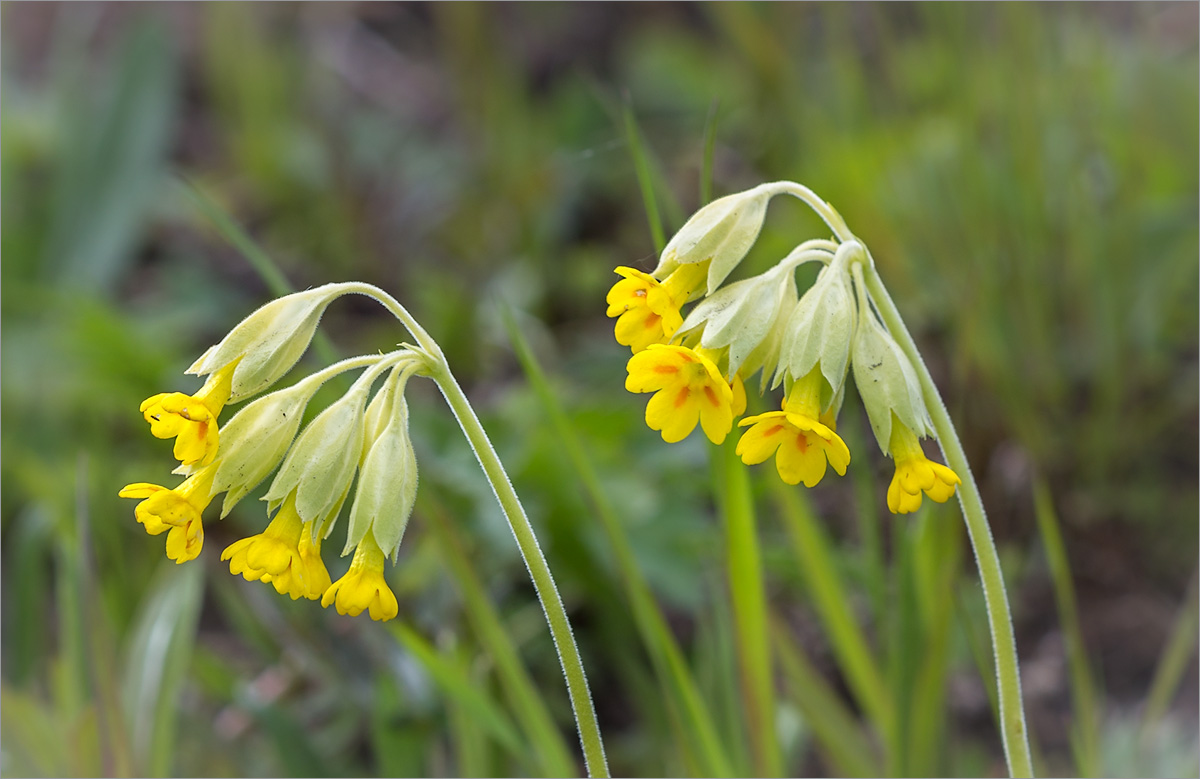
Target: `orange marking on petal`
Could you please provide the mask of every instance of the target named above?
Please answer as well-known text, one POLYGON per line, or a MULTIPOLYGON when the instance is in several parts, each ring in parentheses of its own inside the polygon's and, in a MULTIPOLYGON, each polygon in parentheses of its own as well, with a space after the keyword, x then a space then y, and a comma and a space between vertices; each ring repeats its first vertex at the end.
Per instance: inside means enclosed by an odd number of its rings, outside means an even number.
POLYGON ((674 401, 674 407, 679 408, 685 404, 689 397, 690 393, 689 387, 685 387, 681 388, 674 401))
POLYGON ((673 374, 678 372, 678 367, 671 365, 664 365, 660 364, 653 367, 654 372, 662 374, 673 374))
POLYGON ((764 438, 772 436, 779 433, 785 429, 785 425, 774 425, 763 433, 764 438))
POLYGON ((712 387, 705 384, 704 391, 710 403, 715 407, 719 407, 720 405, 719 401, 712 387))
POLYGON ((647 315, 644 324, 645 329, 650 329, 658 325, 661 320, 661 316, 652 313, 647 315))
POLYGON ((808 445, 807 435, 802 432, 796 436, 797 447, 801 453, 805 453, 807 451, 808 445))

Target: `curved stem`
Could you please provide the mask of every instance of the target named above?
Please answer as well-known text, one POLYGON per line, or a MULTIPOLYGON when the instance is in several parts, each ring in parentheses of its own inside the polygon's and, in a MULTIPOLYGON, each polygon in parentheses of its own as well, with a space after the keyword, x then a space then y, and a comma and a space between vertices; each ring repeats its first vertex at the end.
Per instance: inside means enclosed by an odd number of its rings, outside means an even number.
POLYGON ((787 194, 797 198, 809 205, 834 232, 840 241, 846 241, 852 239, 853 235, 838 212, 828 203, 815 194, 812 190, 800 184, 789 181, 779 181, 759 185, 773 196, 777 194, 787 194))
POLYGON ((962 483, 957 491, 969 537, 979 569, 988 616, 997 674, 1002 741, 1011 777, 1031 777, 1033 773, 1021 692, 1017 654, 1009 606, 998 557, 979 491, 953 423, 913 339, 873 265, 866 263, 868 289, 884 322, 916 369, 922 388, 923 396, 948 465, 961 477, 962 483))
POLYGON ((409 349, 401 349, 381 355, 365 355, 344 359, 310 375, 301 380, 298 384, 311 383, 318 387, 339 374, 365 367, 373 366, 381 370, 391 367, 408 357, 409 349))
POLYGON ((438 362, 444 363, 445 359, 439 346, 402 304, 385 291, 373 285, 360 282, 347 282, 342 285, 346 294, 361 294, 375 299, 387 308, 409 331, 417 341, 419 346, 438 362))
MULTIPOLYGON (((562 665, 579 734, 588 775, 594 777, 609 777, 603 745, 585 673, 566 613, 547 563, 542 553, 531 525, 499 459, 473 409, 443 359, 431 365, 431 377, 439 387, 460 424, 507 518, 540 600, 562 665)), ((414 330, 414 335, 420 340, 424 330, 414 330)))

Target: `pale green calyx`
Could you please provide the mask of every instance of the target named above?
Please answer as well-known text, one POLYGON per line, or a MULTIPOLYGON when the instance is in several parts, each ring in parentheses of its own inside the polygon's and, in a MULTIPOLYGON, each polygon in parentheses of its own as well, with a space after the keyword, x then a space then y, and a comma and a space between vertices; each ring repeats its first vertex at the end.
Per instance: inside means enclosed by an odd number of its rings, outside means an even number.
POLYGON ((678 266, 710 260, 707 281, 707 292, 711 295, 745 256, 757 238, 762 226, 771 193, 767 188, 762 186, 713 201, 696 212, 672 238, 662 252, 659 264, 653 274, 657 278, 663 279, 678 266))
POLYGON ((856 312, 848 265, 849 258, 860 250, 857 243, 850 242, 839 246, 832 262, 822 270, 817 279, 792 310, 784 326, 780 342, 779 369, 772 382, 772 387, 778 386, 786 376, 793 380, 806 376, 818 363, 825 379, 836 394, 845 381, 851 347, 855 332, 856 312))
POLYGON ((304 521, 323 520, 335 504, 344 498, 358 466, 362 445, 364 413, 369 388, 379 373, 379 365, 364 373, 343 397, 329 406, 308 425, 293 445, 264 499, 273 504, 282 501, 294 490, 296 494, 296 511, 304 521))
POLYGON ((873 431, 882 451, 889 452, 893 415, 919 437, 935 437, 915 371, 908 358, 894 339, 875 318, 864 299, 860 299, 860 310, 851 359, 856 387, 867 411, 873 431))
POLYGON ((409 433, 407 404, 400 388, 393 399, 391 418, 370 447, 363 462, 359 482, 350 513, 347 542, 342 554, 349 553, 370 530, 385 553, 396 554, 415 502, 418 480, 417 461, 409 433))
POLYGON ((239 411, 221 430, 221 454, 214 479, 213 492, 227 491, 220 516, 225 517, 236 503, 263 480, 276 467, 287 451, 296 435, 307 405, 321 383, 307 380, 286 389, 274 392, 256 400, 239 411))
POLYGON ((732 378, 753 354, 758 358, 758 365, 746 365, 747 373, 757 369, 764 361, 773 360, 774 348, 761 349, 785 312, 795 305, 797 295, 792 265, 780 264, 763 274, 728 285, 706 298, 693 309, 680 327, 679 333, 702 329, 700 343, 703 348, 716 350, 728 347, 728 377, 732 378))
POLYGON ((231 403, 251 396, 269 387, 289 371, 304 353, 312 339, 322 314, 331 301, 345 293, 346 285, 334 283, 282 297, 264 305, 245 318, 219 343, 207 350, 185 373, 203 375, 212 373, 239 359, 233 374, 231 403))

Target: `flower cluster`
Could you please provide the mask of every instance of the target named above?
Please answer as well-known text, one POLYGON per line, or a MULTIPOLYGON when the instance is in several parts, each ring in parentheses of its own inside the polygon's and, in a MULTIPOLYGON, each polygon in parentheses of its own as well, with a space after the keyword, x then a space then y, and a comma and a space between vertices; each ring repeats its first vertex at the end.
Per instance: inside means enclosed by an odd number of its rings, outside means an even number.
POLYGON ((607 294, 608 317, 616 317, 615 340, 633 350, 627 365, 626 390, 653 394, 646 408, 646 424, 671 444, 687 437, 698 424, 711 442, 721 445, 747 407, 743 382, 761 371, 761 389, 783 387, 781 409, 742 419, 736 453, 748 466, 773 459, 783 482, 814 487, 830 468, 843 476, 852 458, 835 424, 851 371, 881 450, 895 461, 895 474, 888 491, 888 506, 893 513, 911 513, 921 507, 922 495, 943 503, 953 495, 960 478, 951 469, 926 457, 919 441, 935 434, 912 363, 879 318, 862 271, 872 262, 864 247, 844 230, 843 241, 812 240, 802 243, 764 274, 723 284, 757 240, 771 196, 804 189, 786 182, 764 185, 714 201, 697 212, 667 244, 653 273, 618 266, 619 280, 607 294), (799 296, 795 269, 807 261, 823 264, 813 285, 799 296), (686 317, 682 308, 696 300, 686 317))
POLYGON ((221 555, 233 574, 269 584, 292 599, 308 598, 354 616, 366 611, 377 621, 398 616, 398 602, 384 579, 384 557, 396 554, 415 499, 418 472, 409 432, 404 390, 410 377, 422 369, 427 355, 415 348, 343 360, 284 389, 257 397, 219 429, 218 419, 227 403, 243 401, 266 391, 289 371, 307 349, 323 312, 334 299, 350 291, 346 285, 332 284, 274 300, 251 314, 187 370, 208 378, 194 396, 178 392, 153 395, 140 406, 153 437, 175 440, 176 473, 187 477, 175 488, 146 483, 129 484, 119 496, 140 499, 133 514, 152 536, 167 532, 166 555, 180 564, 200 555, 204 536, 202 514, 217 495, 225 493, 221 517, 278 468, 264 498, 270 522, 262 532, 229 545, 221 555), (355 550, 348 573, 333 582, 321 556, 321 543, 330 535, 357 475, 358 482, 350 511, 344 555, 355 550), (349 390, 300 430, 306 408, 320 386, 339 373, 365 368, 349 390), (382 387, 374 386, 386 374, 382 387))

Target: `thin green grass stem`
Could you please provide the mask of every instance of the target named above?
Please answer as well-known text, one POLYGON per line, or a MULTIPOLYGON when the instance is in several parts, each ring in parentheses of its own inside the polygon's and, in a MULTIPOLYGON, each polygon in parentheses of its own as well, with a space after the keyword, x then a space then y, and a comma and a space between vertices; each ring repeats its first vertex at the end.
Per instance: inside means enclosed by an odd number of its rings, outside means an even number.
POLYGON ((576 767, 568 745, 556 725, 542 694, 520 659, 519 654, 495 606, 491 603, 484 585, 473 567, 462 539, 452 519, 435 498, 422 496, 419 500, 421 507, 431 515, 430 528, 453 578, 460 591, 469 621, 479 643, 488 653, 495 666, 498 678, 517 721, 532 746, 538 768, 547 776, 566 776, 576 767))
POLYGON ((620 581, 624 588, 638 630, 654 664, 656 673, 680 722, 681 735, 698 767, 700 775, 725 777, 735 775, 719 738, 709 709, 701 695, 683 653, 670 629, 638 564, 625 529, 576 433, 529 345, 513 319, 510 309, 505 306, 502 310, 504 321, 517 356, 588 496, 614 554, 620 581))
POLYGON ((791 699, 801 710, 830 766, 840 775, 860 777, 871 777, 883 775, 870 741, 853 715, 799 646, 789 635, 785 626, 777 619, 773 619, 773 633, 781 668, 791 694, 791 699))
MULTIPOLYGON (((866 286, 878 307, 881 318, 916 369, 930 415, 947 463, 963 480, 957 491, 972 548, 979 568, 996 662, 1002 740, 1011 777, 1028 777, 1033 775, 1029 744, 1021 693, 1018 662, 1010 611, 999 560, 980 494, 954 425, 914 341, 875 268, 871 265, 866 270, 866 286)), ((861 281, 863 273, 859 269, 855 276, 861 281)))
POLYGON ((1198 602, 1198 574, 1193 574, 1186 599, 1170 637, 1159 661, 1145 704, 1139 729, 1143 744, 1149 734, 1161 721, 1178 690, 1188 665, 1188 660, 1197 647, 1197 628, 1200 623, 1200 613, 1197 608, 1198 602))
POLYGON ((1072 746, 1075 753, 1077 771, 1082 778, 1098 776, 1101 768, 1099 720, 1094 681, 1086 653, 1067 553, 1051 494, 1044 481, 1039 478, 1034 481, 1035 514, 1051 574, 1060 621, 1062 627, 1073 701, 1074 714, 1072 746))
POLYGON ((874 655, 861 629, 849 608, 850 598, 833 562, 834 556, 829 540, 821 528, 805 498, 795 488, 771 478, 772 490, 780 508, 779 513, 791 542, 796 561, 817 612, 830 639, 839 668, 844 675, 859 705, 875 725, 891 752, 895 745, 896 718, 893 701, 874 655))
POLYGON ((582 662, 572 634, 568 618, 547 563, 521 503, 507 476, 502 464, 466 396, 443 360, 432 364, 430 375, 442 392, 469 442, 502 508, 527 567, 545 614, 565 675, 571 704, 575 717, 588 775, 594 777, 609 777, 602 740, 582 662))
POLYGON ((719 481, 719 503, 725 524, 728 576, 732 603, 741 690, 755 773, 760 776, 782 776, 782 758, 776 733, 773 679, 766 601, 754 508, 747 470, 735 453, 735 442, 729 441, 717 450, 719 481))
POLYGON ((656 252, 661 252, 666 244, 665 233, 654 188, 654 180, 635 115, 627 97, 623 106, 623 117, 627 143, 634 162, 635 170, 656 252))

